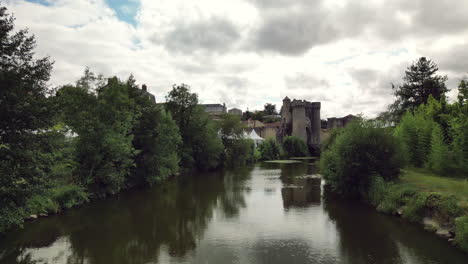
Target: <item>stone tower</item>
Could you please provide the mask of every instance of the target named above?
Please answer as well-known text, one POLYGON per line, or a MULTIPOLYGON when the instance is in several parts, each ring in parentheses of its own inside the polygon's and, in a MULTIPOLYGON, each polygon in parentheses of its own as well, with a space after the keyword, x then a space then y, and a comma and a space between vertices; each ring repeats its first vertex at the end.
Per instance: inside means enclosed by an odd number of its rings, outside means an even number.
POLYGON ((310 102, 303 100, 295 100, 291 101, 287 96, 283 100, 283 105, 281 109, 281 116, 282 116, 279 134, 279 140, 282 141, 287 136, 295 136, 301 138, 309 147, 311 153, 318 153, 320 146, 320 135, 321 123, 320 114, 321 102, 310 102))

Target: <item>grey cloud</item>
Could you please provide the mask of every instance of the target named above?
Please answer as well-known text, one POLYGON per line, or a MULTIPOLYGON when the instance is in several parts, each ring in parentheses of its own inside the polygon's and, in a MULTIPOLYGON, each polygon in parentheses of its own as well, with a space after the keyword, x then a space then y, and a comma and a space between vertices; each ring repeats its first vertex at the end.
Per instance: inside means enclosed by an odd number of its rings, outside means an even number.
POLYGON ((401 81, 405 70, 408 65, 402 64, 393 67, 389 72, 385 72, 380 70, 364 69, 350 69, 349 72, 351 76, 358 84, 359 88, 362 92, 363 96, 377 97, 384 98, 390 98, 393 92, 391 84, 393 83, 397 84, 401 81))
POLYGON ((363 37, 364 33, 374 39, 379 39, 393 42, 408 37, 422 37, 437 38, 467 30, 468 18, 466 14, 468 7, 468 1, 450 0, 446 1, 434 0, 420 0, 408 1, 404 0, 392 1, 385 1, 381 3, 373 3, 357 1, 349 1, 341 8, 330 8, 325 6, 322 1, 309 1, 301 0, 292 2, 283 0, 268 1, 264 0, 251 0, 260 12, 261 23, 249 39, 249 48, 260 51, 270 51, 288 55, 299 55, 316 46, 347 38, 356 38, 363 37), (403 23, 399 18, 402 14, 408 16, 410 24, 403 23))
POLYGON ((453 72, 457 74, 464 74, 468 72, 468 41, 467 43, 459 45, 452 47, 447 51, 442 53, 437 54, 434 56, 434 60, 438 65, 440 70, 453 72))
MULTIPOLYGON (((175 26, 175 28, 166 35, 162 40, 168 50, 183 53, 191 53, 198 50, 204 50, 210 52, 220 52, 228 50, 240 37, 238 30, 230 21, 220 18, 212 18, 208 20, 189 24, 181 23, 175 26)), ((158 37, 154 36, 153 41, 158 41, 158 37)))
POLYGON ((286 87, 290 90, 298 90, 307 89, 312 90, 317 89, 321 89, 325 88, 330 87, 330 84, 328 80, 318 78, 314 76, 302 73, 299 73, 293 76, 286 76, 284 79, 286 87))

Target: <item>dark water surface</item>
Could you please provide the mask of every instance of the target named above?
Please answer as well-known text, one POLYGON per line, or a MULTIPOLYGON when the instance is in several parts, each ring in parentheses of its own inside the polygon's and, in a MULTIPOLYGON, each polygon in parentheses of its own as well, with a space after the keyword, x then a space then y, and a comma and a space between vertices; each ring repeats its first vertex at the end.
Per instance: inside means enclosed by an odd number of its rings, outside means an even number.
POLYGON ((396 218, 379 214, 362 204, 341 199, 325 192, 318 181, 304 176, 314 174, 314 164, 299 163, 295 164, 262 164, 255 167, 224 172, 208 173, 178 180, 154 188, 129 192, 113 198, 94 202, 81 208, 70 210, 63 214, 42 219, 26 224, 24 229, 11 232, 0 238, 0 263, 101 263, 108 264, 131 263, 202 263, 212 264, 235 263, 334 263, 369 263, 468 264, 468 257, 442 240, 416 226, 402 222, 396 218))

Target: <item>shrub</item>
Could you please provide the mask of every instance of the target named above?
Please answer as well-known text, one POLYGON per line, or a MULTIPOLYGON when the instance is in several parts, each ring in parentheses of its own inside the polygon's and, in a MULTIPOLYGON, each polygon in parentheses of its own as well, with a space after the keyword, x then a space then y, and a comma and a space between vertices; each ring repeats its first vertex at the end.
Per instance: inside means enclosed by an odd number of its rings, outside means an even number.
POLYGON ((84 191, 84 190, 81 186, 73 185, 64 185, 66 186, 61 186, 51 190, 51 199, 59 204, 61 208, 70 208, 76 205, 79 205, 89 201, 89 197, 88 193, 84 191))
POLYGON ((297 137, 293 136, 289 136, 284 139, 283 144, 283 149, 286 156, 287 157, 301 157, 308 156, 308 149, 306 143, 301 139, 297 137))
POLYGON ((33 195, 26 203, 26 213, 28 214, 49 213, 56 213, 60 210, 60 206, 57 202, 52 200, 49 196, 45 195, 33 195))
POLYGON ((373 175, 381 176, 385 181, 393 180, 398 177, 402 163, 399 154, 399 146, 396 139, 385 129, 377 127, 372 123, 364 121, 356 121, 351 123, 337 136, 336 141, 330 148, 323 153, 320 162, 320 169, 328 184, 330 184, 333 190, 343 194, 363 196, 367 194, 373 175))
POLYGON ((423 111, 418 111, 415 113, 407 112, 403 117, 400 123, 395 130, 394 134, 400 141, 403 147, 403 151, 402 153, 407 161, 414 166, 421 167, 426 163, 430 152, 431 144, 432 128, 435 124, 434 122, 424 115, 423 111))
POLYGON ((22 226, 25 215, 23 208, 17 207, 12 204, 3 204, 0 208, 0 234, 7 230, 8 229, 14 226, 22 226))
POLYGON ((406 206, 404 207, 402 216, 412 222, 420 222, 423 218, 425 216, 426 208, 426 201, 428 198, 429 194, 427 193, 418 193, 414 198, 410 200, 406 206))
POLYGON ((463 174, 468 176, 468 133, 465 131, 468 131, 468 115, 460 115, 460 117, 454 119, 451 124, 453 137, 452 148, 453 148, 456 165, 459 171, 463 174))
POLYGON ((268 138, 258 146, 258 149, 261 155, 261 160, 272 160, 279 159, 280 155, 280 147, 277 142, 273 139, 272 138, 268 138))
POLYGON ((428 160, 428 167, 434 171, 438 173, 445 173, 450 167, 449 165, 450 159, 447 158, 449 154, 449 150, 448 146, 444 141, 443 131, 437 123, 432 130, 431 143, 431 151, 428 160))
POLYGON ((465 251, 468 252, 468 216, 462 216, 464 217, 460 217, 455 220, 455 241, 457 245, 465 251))
POLYGON ((321 151, 324 152, 330 148, 335 142, 337 137, 342 131, 344 129, 338 128, 334 128, 336 129, 332 129, 329 136, 321 143, 321 151))
POLYGON ((372 205, 376 207, 379 212, 387 213, 389 214, 396 213, 398 209, 405 205, 416 193, 414 189, 400 185, 389 182, 384 181, 381 177, 373 177, 373 179, 369 191, 368 198, 372 205))
POLYGON ((226 150, 226 165, 229 167, 243 166, 247 164, 255 161, 254 155, 255 145, 254 141, 250 139, 240 139, 238 140, 233 140, 229 146, 226 150))

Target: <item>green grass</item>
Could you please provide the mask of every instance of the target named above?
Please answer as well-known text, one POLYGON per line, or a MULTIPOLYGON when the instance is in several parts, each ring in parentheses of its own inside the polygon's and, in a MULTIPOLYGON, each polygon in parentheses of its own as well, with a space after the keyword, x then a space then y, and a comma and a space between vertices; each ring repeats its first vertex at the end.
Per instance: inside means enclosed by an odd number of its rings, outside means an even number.
POLYGON ((425 169, 413 168, 407 168, 409 169, 404 169, 401 178, 402 183, 408 186, 424 192, 438 192, 444 194, 450 195, 454 195, 459 198, 462 204, 468 206, 468 180, 462 179, 443 177, 437 175, 425 169))
POLYGON ((292 157, 289 159, 296 160, 314 160, 318 158, 316 157, 292 157))

